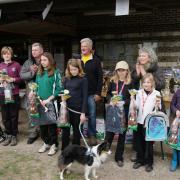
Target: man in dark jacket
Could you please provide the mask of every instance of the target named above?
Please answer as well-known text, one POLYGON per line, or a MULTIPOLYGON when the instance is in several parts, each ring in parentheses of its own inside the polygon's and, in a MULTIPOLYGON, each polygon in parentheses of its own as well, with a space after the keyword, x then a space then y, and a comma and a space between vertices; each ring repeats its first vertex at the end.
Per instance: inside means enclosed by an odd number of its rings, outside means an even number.
POLYGON ((92 40, 88 38, 85 38, 80 41, 81 45, 81 58, 85 74, 86 74, 86 78, 88 79, 88 116, 89 114, 88 127, 89 143, 90 145, 94 145, 97 143, 96 140, 96 102, 100 100, 101 98, 102 83, 103 79, 103 74, 102 70, 101 63, 100 59, 93 53, 92 48, 93 44, 92 40))
MULTIPOLYGON (((36 73, 38 69, 38 65, 40 61, 41 56, 43 52, 43 46, 39 43, 33 43, 32 46, 32 58, 29 59, 25 61, 21 70, 20 75, 23 80, 25 80, 27 86, 28 82, 29 83, 34 81, 36 76, 36 73)), ((39 127, 37 126, 32 126, 31 124, 31 120, 29 116, 29 130, 28 128, 29 134, 27 144, 32 144, 39 136, 39 127)), ((26 106, 28 110, 28 102, 26 99, 26 106)))

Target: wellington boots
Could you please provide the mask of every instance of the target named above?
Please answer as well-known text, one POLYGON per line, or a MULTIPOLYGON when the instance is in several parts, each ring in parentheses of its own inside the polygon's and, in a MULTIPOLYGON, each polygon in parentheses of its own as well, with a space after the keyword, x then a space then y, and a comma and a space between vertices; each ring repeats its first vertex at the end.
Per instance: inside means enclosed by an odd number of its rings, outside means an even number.
POLYGON ((170 167, 170 171, 173 171, 171 172, 176 171, 178 164, 178 151, 177 150, 173 150, 173 155, 170 167))

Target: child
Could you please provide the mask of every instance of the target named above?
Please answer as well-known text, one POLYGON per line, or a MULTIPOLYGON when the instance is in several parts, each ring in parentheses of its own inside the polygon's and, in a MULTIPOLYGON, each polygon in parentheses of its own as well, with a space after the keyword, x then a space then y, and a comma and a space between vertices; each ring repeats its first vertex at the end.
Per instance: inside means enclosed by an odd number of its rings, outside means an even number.
MULTIPOLYGON (((112 96, 112 92, 115 91, 121 96, 122 96, 122 100, 125 102, 124 107, 125 111, 125 115, 126 127, 127 127, 128 118, 128 114, 130 99, 129 89, 131 89, 131 77, 130 73, 129 66, 126 61, 121 61, 117 63, 115 69, 115 73, 110 82, 109 90, 108 91, 108 95, 109 93, 111 97, 112 96)), ((119 129, 116 130, 118 131, 110 130, 106 131, 106 139, 110 145, 111 146, 115 133, 118 133, 119 135, 116 149, 115 156, 115 160, 120 168, 121 167, 124 165, 123 160, 124 147, 125 141, 126 131, 125 131, 121 134, 119 133, 119 129)), ((107 130, 107 127, 106 128, 107 130)))
POLYGON ((148 73, 144 75, 142 81, 142 89, 139 90, 138 93, 136 97, 136 101, 135 103, 138 110, 137 120, 138 124, 137 131, 137 160, 134 164, 132 168, 137 169, 141 166, 146 164, 145 170, 148 172, 152 171, 153 169, 153 142, 151 141, 145 141, 145 134, 144 121, 146 116, 153 111, 155 107, 157 107, 161 108, 160 104, 161 102, 155 97, 160 96, 160 92, 156 90, 155 89, 155 83, 153 75, 149 73, 148 73))
POLYGON ((2 91, 1 92, 0 97, 2 105, 1 106, 1 110, 3 122, 5 129, 5 133, 7 134, 6 139, 2 144, 5 146, 9 145, 13 146, 17 145, 18 122, 19 107, 20 103, 19 90, 19 83, 21 82, 20 73, 21 68, 20 64, 16 62, 11 59, 13 56, 13 51, 11 47, 3 47, 1 51, 1 57, 3 58, 4 62, 0 63, 0 67, 1 75, 0 79, 1 85, 2 85, 4 90, 2 91), (9 100, 11 101, 6 101, 9 100))
MULTIPOLYGON (((174 115, 178 118, 180 118, 180 89, 178 89, 173 96, 171 103, 171 111, 173 114, 174 115)), ((170 167, 170 171, 174 171, 178 168, 177 167, 180 163, 180 150, 173 149, 173 155, 170 167)))
MULTIPOLYGON (((52 56, 49 52, 44 52, 41 56, 40 63, 37 75, 36 76, 36 82, 38 86, 37 94, 40 98, 43 101, 41 102, 42 106, 44 106, 49 103, 52 103, 54 99, 58 96, 62 87, 61 84, 61 77, 59 72, 56 68, 55 66, 55 62, 52 56)), ((40 148, 38 152, 40 153, 44 153, 45 152, 49 149, 48 155, 53 155, 57 152, 58 142, 57 131, 57 127, 56 123, 49 124, 49 123, 45 125, 40 125, 40 129, 41 137, 44 143, 42 147, 40 148)), ((54 110, 55 112, 55 107, 54 110)))
MULTIPOLYGON (((64 86, 64 90, 65 89, 69 90, 69 95, 71 96, 67 101, 67 107, 70 108, 69 111, 69 122, 72 126, 73 130, 73 139, 72 143, 80 145, 80 141, 79 122, 83 123, 86 119, 85 114, 87 110, 87 106, 88 86, 87 80, 84 76, 84 73, 81 65, 81 61, 78 59, 70 59, 68 62, 65 74, 64 86), (73 110, 75 111, 70 111, 73 110)), ((68 146, 70 139, 70 128, 67 127, 62 129, 62 150, 67 146, 68 146)))

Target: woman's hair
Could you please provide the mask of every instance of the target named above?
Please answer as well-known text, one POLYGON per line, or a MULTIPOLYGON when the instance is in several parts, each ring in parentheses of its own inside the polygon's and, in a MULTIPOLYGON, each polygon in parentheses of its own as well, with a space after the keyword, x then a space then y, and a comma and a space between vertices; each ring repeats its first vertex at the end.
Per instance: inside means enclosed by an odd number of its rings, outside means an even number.
MULTIPOLYGON (((42 56, 46 57, 49 61, 49 65, 47 69, 48 73, 48 76, 52 76, 53 75, 56 68, 56 64, 53 57, 51 53, 47 52, 44 52, 41 56, 42 58, 42 56)), ((44 69, 41 64, 42 63, 40 63, 38 71, 39 74, 42 75, 44 71, 44 69)))
POLYGON ((1 57, 4 55, 2 54, 11 53, 11 56, 13 56, 13 49, 11 47, 5 46, 1 49, 1 57))
POLYGON ((80 43, 86 42, 91 50, 92 50, 93 45, 93 41, 89 38, 83 38, 85 39, 81 39, 80 43))
POLYGON ((79 69, 79 74, 78 75, 79 77, 83 77, 85 73, 84 72, 82 68, 81 61, 80 59, 69 59, 68 63, 67 64, 67 69, 66 67, 65 75, 67 78, 71 78, 72 76, 72 74, 70 72, 70 65, 79 69))
POLYGON ((146 73, 143 77, 142 79, 142 83, 144 83, 146 79, 149 79, 151 81, 153 89, 154 87, 155 89, 155 81, 153 75, 150 73, 146 73))
MULTIPOLYGON (((112 77, 110 81, 112 82, 113 80, 114 83, 118 83, 119 79, 118 72, 117 71, 119 70, 115 70, 112 77)), ((131 82, 131 73, 129 69, 124 69, 128 72, 127 73, 125 84, 130 84, 131 82)))
POLYGON ((144 53, 144 52, 148 54, 150 61, 150 63, 158 62, 158 59, 156 53, 152 47, 144 47, 146 46, 142 47, 139 49, 139 55, 140 53, 144 53))

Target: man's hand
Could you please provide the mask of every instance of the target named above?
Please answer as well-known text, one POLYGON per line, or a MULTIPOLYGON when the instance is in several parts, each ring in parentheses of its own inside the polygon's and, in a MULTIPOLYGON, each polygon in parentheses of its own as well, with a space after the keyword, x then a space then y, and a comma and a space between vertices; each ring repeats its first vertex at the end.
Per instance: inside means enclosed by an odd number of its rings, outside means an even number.
POLYGON ((101 96, 97 95, 94 95, 94 99, 96 103, 98 101, 101 100, 101 96))
POLYGON ((35 73, 37 72, 38 68, 39 67, 35 64, 31 66, 30 67, 31 71, 35 73))

